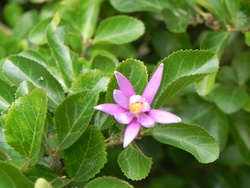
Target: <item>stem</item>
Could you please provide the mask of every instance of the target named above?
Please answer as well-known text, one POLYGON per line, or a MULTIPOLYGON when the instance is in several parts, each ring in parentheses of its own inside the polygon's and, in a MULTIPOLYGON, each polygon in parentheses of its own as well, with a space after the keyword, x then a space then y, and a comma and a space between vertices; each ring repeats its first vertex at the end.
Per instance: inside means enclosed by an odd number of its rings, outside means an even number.
POLYGON ((93 44, 93 40, 91 39, 85 39, 82 41, 83 47, 83 48, 81 56, 84 57, 85 57, 87 53, 87 48, 88 50, 89 46, 93 44))

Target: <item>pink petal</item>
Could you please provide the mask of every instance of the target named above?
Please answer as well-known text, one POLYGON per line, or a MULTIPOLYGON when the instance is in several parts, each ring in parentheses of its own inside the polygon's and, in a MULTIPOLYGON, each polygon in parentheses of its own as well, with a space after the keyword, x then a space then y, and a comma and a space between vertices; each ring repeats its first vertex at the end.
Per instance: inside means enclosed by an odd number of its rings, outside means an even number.
POLYGON ((151 117, 146 114, 141 114, 138 118, 139 123, 143 126, 147 128, 152 127, 153 126, 155 122, 154 121, 151 117))
POLYGON ((129 109, 129 100, 127 96, 120 90, 114 90, 113 95, 115 102, 124 108, 129 109))
POLYGON ((135 117, 129 112, 124 112, 120 113, 116 113, 114 116, 117 121, 122 124, 127 124, 131 122, 131 120, 135 117))
POLYGON ((142 97, 147 99, 148 103, 151 104, 155 96, 155 95, 157 92, 161 83, 163 70, 163 64, 160 64, 158 68, 156 70, 152 76, 145 89, 142 95, 142 97))
POLYGON ((131 121, 126 128, 124 135, 124 140, 123 145, 124 149, 126 147, 134 140, 138 133, 140 129, 140 124, 136 119, 132 121, 131 121))
POLYGON ((176 123, 181 121, 181 119, 177 116, 169 112, 161 110, 151 109, 148 114, 155 122, 160 123, 164 123, 162 124, 169 123, 176 123))
POLYGON ((117 104, 103 104, 93 107, 97 110, 99 110, 109 114, 113 116, 117 113, 127 112, 126 111, 128 110, 124 108, 123 108, 117 104))
POLYGON ((115 75, 120 89, 128 98, 133 95, 135 95, 135 92, 133 87, 127 78, 120 73, 115 71, 115 75))

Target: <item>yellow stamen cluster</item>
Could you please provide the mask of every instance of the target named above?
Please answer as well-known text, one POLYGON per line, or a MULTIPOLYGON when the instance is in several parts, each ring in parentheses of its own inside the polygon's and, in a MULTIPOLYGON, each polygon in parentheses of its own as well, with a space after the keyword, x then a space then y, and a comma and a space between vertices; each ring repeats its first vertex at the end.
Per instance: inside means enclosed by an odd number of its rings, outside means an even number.
POLYGON ((129 104, 130 112, 134 113, 138 113, 141 112, 142 108, 142 103, 140 102, 135 103, 129 104))

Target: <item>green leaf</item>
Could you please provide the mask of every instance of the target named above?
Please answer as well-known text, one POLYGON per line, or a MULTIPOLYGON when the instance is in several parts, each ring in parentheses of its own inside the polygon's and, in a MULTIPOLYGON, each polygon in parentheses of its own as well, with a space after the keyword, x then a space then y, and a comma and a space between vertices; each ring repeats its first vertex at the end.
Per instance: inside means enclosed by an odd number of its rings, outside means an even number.
POLYGON ((153 129, 152 136, 158 141, 162 143, 171 145, 177 147, 186 151, 192 154, 199 162, 204 163, 209 163, 214 161, 218 158, 219 154, 219 148, 217 143, 215 139, 204 129, 198 126, 189 124, 182 123, 179 123, 175 124, 170 124, 157 126, 153 129))
MULTIPOLYGON (((123 74, 131 83, 134 88, 135 92, 138 94, 142 94, 147 84, 147 79, 148 75, 147 74, 147 70, 143 63, 141 61, 133 59, 128 59, 119 64, 119 65, 116 70, 117 71, 123 74)), ((111 102, 115 101, 113 99, 113 91, 118 88, 118 85, 115 76, 113 76, 110 81, 107 92, 107 101, 111 102)))
POLYGON ((222 54, 223 54, 224 50, 229 39, 231 35, 230 33, 222 31, 218 32, 219 31, 215 31, 211 32, 207 32, 203 39, 202 40, 200 46, 201 49, 208 49, 214 51, 217 55, 218 59, 220 59, 222 54))
POLYGON ((94 43, 103 42, 108 42, 114 44, 122 44, 130 42, 135 40, 141 36, 143 35, 145 29, 144 26, 143 22, 135 18, 127 16, 113 16, 115 17, 110 17, 105 20, 103 20, 97 28, 96 33, 94 37, 94 43))
POLYGON ((37 161, 39 156, 42 137, 44 125, 47 109, 47 100, 46 93, 40 89, 36 89, 31 92, 27 95, 19 98, 13 103, 7 115, 5 129, 5 133, 6 139, 9 145, 13 147, 21 155, 27 159, 27 164, 34 165, 37 161))
POLYGON ((15 38, 20 39, 26 38, 31 30, 38 21, 39 17, 38 12, 34 10, 30 10, 32 11, 26 11, 18 20, 15 25, 13 32, 13 36, 15 36, 15 38))
POLYGON ((248 31, 249 32, 245 32, 245 42, 249 47, 250 45, 250 32, 248 31))
POLYGON ((82 2, 81 3, 81 9, 80 14, 77 18, 79 25, 82 38, 86 40, 86 39, 90 39, 93 36, 98 18, 99 13, 100 1, 101 0, 86 0, 82 2))
POLYGON ((60 104, 64 97, 63 91, 61 86, 55 78, 41 65, 29 59, 17 55, 13 55, 6 59, 3 65, 2 71, 5 78, 11 83, 18 87, 22 82, 26 80, 30 82, 36 87, 41 88, 47 91, 48 99, 49 104, 50 108, 54 109, 60 104))
POLYGON ((45 166, 40 164, 36 164, 36 165, 32 167, 26 172, 25 171, 26 178, 27 176, 30 180, 34 181, 39 177, 46 179, 52 186, 56 188, 59 187, 64 187, 71 182, 70 181, 69 179, 62 178, 57 175, 54 171, 49 168, 45 166))
POLYGON ((77 141, 70 147, 64 151, 63 156, 65 157, 64 160, 66 171, 70 178, 74 179, 75 181, 80 182, 86 181, 93 177, 97 174, 107 161, 106 156, 107 156, 106 149, 105 141, 103 136, 99 130, 94 126, 89 126, 77 141))
POLYGON ((232 64, 233 69, 235 70, 237 79, 236 79, 241 86, 245 84, 250 78, 249 69, 250 71, 250 63, 249 61, 250 57, 250 53, 246 52, 242 53, 240 53, 234 57, 232 64))
POLYGON ((110 0, 110 2, 114 8, 115 8, 119 11, 124 12, 130 12, 145 11, 160 12, 166 5, 166 1, 164 0, 125 0, 127 1, 119 0, 110 0))
POLYGON ((26 95, 31 91, 35 89, 35 86, 30 82, 25 80, 25 81, 22 82, 19 86, 16 91, 15 97, 18 98, 22 96, 26 95))
POLYGON ((168 29, 172 32, 178 33, 185 32, 187 28, 189 21, 189 14, 188 12, 184 10, 179 8, 173 9, 165 8, 167 9, 163 9, 161 13, 168 29))
POLYGON ((242 89, 236 86, 232 85, 218 85, 218 86, 214 88, 214 89, 210 94, 209 98, 213 100, 215 102, 219 109, 221 109, 224 113, 229 114, 233 113, 244 107, 244 105, 246 105, 249 99, 249 97, 247 93, 242 89))
POLYGON ((80 137, 87 127, 89 123, 94 112, 94 106, 96 106, 98 98, 98 93, 91 91, 86 90, 86 91, 72 95, 66 98, 57 109, 55 113, 55 120, 57 131, 59 143, 59 149, 62 150, 66 149, 70 146, 80 137))
POLYGON ((66 87, 65 90, 67 91, 71 84, 72 80, 73 80, 77 77, 81 70, 81 65, 78 61, 78 59, 76 55, 65 45, 64 45, 60 35, 58 35, 62 33, 62 30, 59 30, 58 25, 60 21, 60 18, 58 14, 55 14, 55 15, 52 20, 47 29, 46 35, 47 41, 56 61, 57 65, 59 68, 62 74, 62 78, 66 87))
MULTIPOLYGON (((3 156, 4 159, 7 163, 7 161, 18 168, 22 168, 25 164, 26 160, 18 154, 18 152, 16 151, 9 145, 8 144, 5 137, 3 128, 0 127, 0 152, 3 156)), ((3 117, 2 115, 1 117, 3 117)))
POLYGON ((245 160, 249 163, 250 163, 250 130, 249 126, 250 118, 249 113, 238 113, 234 115, 232 117, 233 122, 230 127, 232 130, 230 131, 233 137, 235 142, 237 145, 239 149, 241 154, 245 160))
POLYGON ((14 88, 9 85, 5 82, 1 80, 0 81, 1 88, 0 91, 0 112, 1 112, 9 107, 14 100, 15 96, 15 92, 14 88))
POLYGON ((118 158, 118 163, 121 169, 127 178, 134 180, 139 180, 143 179, 148 176, 149 173, 151 168, 152 163, 152 159, 144 155, 139 149, 140 148, 130 145, 121 152, 118 158))
POLYGON ((240 1, 238 0, 224 0, 224 4, 223 4, 225 9, 227 10, 227 15, 226 13, 227 17, 228 21, 229 21, 234 24, 235 24, 236 20, 237 19, 240 8, 240 1))
POLYGON ((129 183, 114 177, 107 177, 103 176, 105 177, 100 177, 96 178, 88 183, 88 184, 85 185, 85 188, 108 188, 106 187, 111 188, 133 188, 133 186, 129 184, 129 183))
POLYGON ((45 19, 36 24, 33 28, 29 34, 29 40, 33 43, 38 45, 42 45, 46 43, 47 42, 46 37, 46 33, 45 35, 47 27, 51 21, 51 18, 46 18, 48 19, 45 19))
POLYGON ((4 10, 3 11, 5 20, 8 24, 9 25, 13 27, 19 20, 23 13, 23 10, 21 6, 15 3, 8 3, 4 6, 4 10))
POLYGON ((161 61, 164 65, 164 69, 162 81, 161 85, 158 91, 152 104, 152 107, 156 106, 157 107, 161 106, 183 88, 189 84, 196 81, 209 74, 213 73, 217 71, 219 62, 215 54, 211 51, 185 50, 187 51, 177 51, 161 61))
POLYGON ((0 187, 5 188, 10 188, 14 187, 23 188, 33 188, 34 185, 16 168, 10 164, 0 161, 0 167, 1 165, 0 172, 0 179, 1 179, 0 183, 0 187))
POLYGON ((70 93, 75 93, 83 91, 87 89, 92 90, 98 93, 102 91, 106 91, 110 78, 106 76, 104 72, 99 70, 91 70, 86 73, 80 76, 76 79, 73 82, 70 91, 72 92, 70 93))
POLYGON ((95 56, 94 57, 91 64, 91 69, 97 69, 101 70, 105 73, 109 75, 113 74, 116 67, 116 63, 109 57, 103 55, 99 55, 99 54, 95 56))
POLYGON ((220 147, 220 151, 224 149, 226 145, 229 132, 229 121, 227 115, 226 115, 214 106, 213 104, 209 103, 209 104, 199 101, 199 103, 187 103, 182 106, 182 110, 181 112, 183 121, 187 121, 190 123, 198 124, 204 128, 215 138, 218 143, 220 147), (192 105, 192 108, 189 107, 192 105))

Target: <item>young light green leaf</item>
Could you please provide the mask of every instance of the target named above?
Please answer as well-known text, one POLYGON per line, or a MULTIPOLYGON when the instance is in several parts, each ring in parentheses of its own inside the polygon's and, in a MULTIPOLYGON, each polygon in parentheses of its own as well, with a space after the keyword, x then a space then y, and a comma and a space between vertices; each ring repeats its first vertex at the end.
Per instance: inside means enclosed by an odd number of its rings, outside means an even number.
POLYGON ((106 20, 102 21, 98 27, 97 28, 96 33, 94 37, 94 43, 103 42, 108 42, 114 44, 122 44, 130 42, 135 40, 141 36, 144 32, 145 28, 144 27, 144 23, 139 20, 138 19, 127 16, 115 16, 113 17, 107 18, 106 20))
POLYGON ((233 122, 231 127, 229 128, 233 129, 230 131, 233 137, 235 142, 237 145, 239 149, 241 154, 245 160, 249 163, 250 161, 250 132, 249 123, 250 119, 249 117, 249 113, 238 113, 234 115, 232 115, 233 122))
MULTIPOLYGON (((60 18, 58 14, 55 14, 54 18, 53 19, 47 28, 46 36, 47 40, 47 41, 56 61, 59 68, 62 74, 63 80, 66 86, 67 86, 66 90, 70 87, 72 80, 73 80, 77 77, 81 70, 81 65, 78 61, 78 59, 76 55, 64 44, 63 45, 62 36, 59 36, 60 31, 59 33, 58 25, 60 21, 60 18)), ((64 28, 59 28, 62 29, 64 28)))
POLYGON ((61 86, 55 78, 41 65, 36 62, 18 55, 13 55, 6 59, 3 65, 2 71, 4 76, 7 80, 13 84, 18 87, 22 82, 26 80, 32 83, 35 87, 44 89, 46 92, 47 90, 48 100, 50 108, 54 109, 60 104, 64 97, 63 90, 61 86))
POLYGON ((196 81, 209 74, 213 73, 217 71, 219 62, 215 54, 211 51, 185 50, 187 51, 177 51, 161 61, 164 65, 164 69, 162 81, 161 85, 154 99, 152 106, 160 107, 162 105, 179 91, 186 86, 191 83, 196 81))
POLYGON ((33 183, 26 178, 18 169, 11 165, 11 164, 0 161, 0 167, 1 165, 0 172, 0 179, 1 179, 0 183, 0 187, 5 188, 10 188, 14 187, 23 188, 32 188, 34 187, 33 183))
POLYGON ((64 150, 70 146, 80 137, 87 127, 89 123, 94 112, 94 106, 96 106, 98 98, 98 93, 91 91, 87 90, 73 95, 72 95, 66 98, 57 109, 55 113, 55 121, 57 129, 57 133, 59 142, 59 146, 58 146, 60 150, 64 150))
POLYGON ((192 154, 199 162, 204 163, 209 163, 214 161, 218 158, 219 154, 219 148, 217 143, 215 139, 204 129, 198 126, 189 124, 182 123, 178 123, 176 124, 172 124, 156 126, 153 130, 152 135, 156 140, 162 143, 171 145, 177 147, 186 151, 192 154))
POLYGON ((110 2, 114 8, 115 8, 119 11, 124 12, 130 12, 145 11, 160 12, 165 6, 166 8, 166 1, 164 0, 127 0, 126 1, 120 0, 110 0, 110 2))
POLYGON ((44 125, 47 109, 47 100, 46 93, 40 89, 36 89, 31 91, 28 95, 21 97, 14 102, 9 110, 7 115, 5 128, 5 132, 6 139, 9 145, 13 147, 19 154, 27 159, 27 164, 34 165, 37 161, 39 156, 42 137, 44 125))
POLYGON ((133 188, 133 186, 129 184, 129 183, 114 177, 109 177, 103 176, 105 177, 100 177, 96 178, 88 183, 88 184, 85 185, 85 188, 108 188, 106 187, 111 188, 133 188))
POLYGON ((42 178, 38 178, 35 183, 35 184, 34 188, 52 188, 52 187, 48 181, 46 179, 42 178))
MULTIPOLYGON (((121 73, 127 78, 128 78, 132 85, 133 85, 134 89, 137 94, 142 94, 147 84, 147 79, 148 75, 147 74, 147 70, 143 63, 143 62, 140 61, 135 59, 128 59, 119 64, 119 65, 116 70, 117 71, 121 73)), ((118 88, 117 81, 116 82, 115 76, 113 76, 110 81, 107 92, 107 100, 110 102, 114 101, 113 98, 113 91, 118 88)))
POLYGON ((86 181, 91 178, 95 176, 100 170, 103 167, 107 160, 106 157, 107 156, 106 149, 105 141, 103 136, 96 126, 89 126, 84 132, 78 140, 70 147, 64 151, 63 155, 65 160, 64 159, 65 167, 66 171, 70 178, 74 179, 75 181, 80 182, 86 181))
POLYGON ((121 152, 118 158, 118 163, 121 169, 127 178, 134 180, 139 180, 143 179, 148 176, 149 173, 151 168, 152 163, 152 159, 144 155, 141 150, 137 147, 130 145, 121 152))
POLYGON ((8 108, 14 100, 15 91, 14 88, 9 85, 5 82, 1 80, 0 81, 0 87, 1 85, 0 94, 0 112, 8 108))
POLYGON ((230 114, 235 112, 244 107, 244 105, 246 105, 249 100, 249 97, 247 93, 242 89, 236 86, 232 85, 218 85, 218 86, 214 88, 214 90, 210 93, 209 98, 211 99, 215 102, 219 109, 220 109, 225 113, 230 114))

